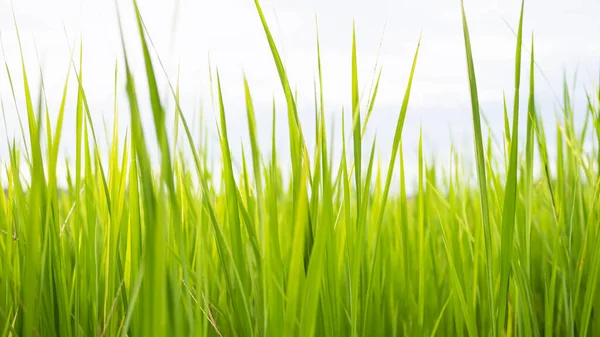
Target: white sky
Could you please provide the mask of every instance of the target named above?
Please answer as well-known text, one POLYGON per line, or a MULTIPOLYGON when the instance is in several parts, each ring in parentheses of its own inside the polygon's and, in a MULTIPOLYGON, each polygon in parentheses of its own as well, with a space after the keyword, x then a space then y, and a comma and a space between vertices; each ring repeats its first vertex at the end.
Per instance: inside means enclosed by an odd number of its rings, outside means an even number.
MULTIPOLYGON (((384 69, 370 133, 376 133, 384 155, 392 137, 414 51, 421 31, 423 38, 405 131, 407 144, 416 144, 419 127, 422 122, 426 147, 446 153, 450 137, 459 143, 471 144, 471 123, 459 0, 394 1, 390 0, 262 0, 262 5, 284 59, 292 84, 298 88, 300 116, 309 130, 314 116, 313 85, 316 74, 315 14, 319 22, 327 114, 339 117, 342 106, 348 107, 350 102, 350 54, 352 21, 356 22, 361 87, 368 90, 381 37, 385 29, 380 59, 384 69)), ((246 128, 242 81, 243 71, 247 74, 257 108, 258 122, 264 144, 268 144, 270 125, 270 106, 273 95, 283 108, 283 97, 275 68, 252 0, 139 0, 141 11, 160 56, 167 65, 172 80, 176 79, 178 64, 181 70, 180 84, 185 113, 193 120, 201 100, 210 109, 210 87, 208 79, 208 58, 219 70, 224 90, 230 133, 243 139, 246 128)), ((39 69, 34 40, 41 61, 51 115, 56 115, 69 60, 69 43, 74 46, 81 32, 84 46, 84 83, 94 116, 101 126, 103 116, 110 125, 112 117, 114 65, 121 54, 115 2, 110 0, 12 0, 0 0, 0 25, 6 61, 12 73, 19 109, 24 112, 19 54, 12 14, 13 7, 21 36, 30 81, 37 86, 39 69)), ((530 45, 531 33, 535 33, 536 59, 548 82, 537 72, 537 100, 547 118, 552 118, 556 111, 556 101, 552 90, 561 94, 563 74, 571 84, 578 69, 576 105, 582 109, 583 88, 592 89, 597 84, 600 60, 600 0, 526 0, 525 43, 530 45)), ((515 37, 506 22, 516 29, 520 6, 519 0, 466 0, 466 7, 471 33, 482 106, 493 124, 502 121, 501 101, 504 90, 511 105, 513 88, 515 37)), ((125 24, 126 42, 138 74, 143 71, 131 1, 117 0, 125 24)), ((2 69, 0 73, 0 92, 7 114, 7 129, 19 136, 15 109, 6 72, 2 69)), ((522 107, 526 104, 529 53, 524 49, 523 62, 522 107)), ((68 156, 71 151, 69 141, 74 112, 70 109, 67 113, 64 153, 68 156)), ((286 146, 285 110, 280 109, 278 121, 282 146, 286 146)), ((5 140, 0 140, 0 161, 8 160, 5 140)), ((126 104, 122 99, 121 119, 124 126, 128 118, 126 104)), ((75 87, 71 86, 70 101, 74 104, 75 87)), ((118 94, 124 98, 123 85, 118 94)))

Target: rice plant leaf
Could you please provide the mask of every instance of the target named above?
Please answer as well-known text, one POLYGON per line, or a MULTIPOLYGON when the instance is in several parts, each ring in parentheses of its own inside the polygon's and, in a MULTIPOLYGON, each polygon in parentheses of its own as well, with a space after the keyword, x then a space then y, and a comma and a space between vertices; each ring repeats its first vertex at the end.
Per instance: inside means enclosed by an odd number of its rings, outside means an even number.
POLYGON ((486 160, 484 154, 483 147, 480 110, 476 78, 471 46, 469 31, 464 6, 464 2, 461 0, 462 14, 462 21, 466 55, 467 68, 470 92, 475 145, 475 154, 481 202, 480 201, 482 224, 485 241, 486 290, 485 291, 488 301, 488 306, 487 310, 492 327, 492 336, 497 336, 495 312, 493 278, 493 256, 490 214, 488 199, 488 191, 486 173, 486 160))
POLYGON ((498 303, 499 307, 498 314, 499 323, 498 328, 500 333, 504 332, 508 301, 508 297, 512 258, 513 243, 514 235, 517 194, 518 145, 519 105, 519 93, 521 77, 521 60, 522 36, 524 5, 524 1, 522 2, 517 39, 515 70, 515 86, 512 134, 509 162, 509 166, 503 205, 502 222, 500 268, 500 286, 498 298, 498 303))

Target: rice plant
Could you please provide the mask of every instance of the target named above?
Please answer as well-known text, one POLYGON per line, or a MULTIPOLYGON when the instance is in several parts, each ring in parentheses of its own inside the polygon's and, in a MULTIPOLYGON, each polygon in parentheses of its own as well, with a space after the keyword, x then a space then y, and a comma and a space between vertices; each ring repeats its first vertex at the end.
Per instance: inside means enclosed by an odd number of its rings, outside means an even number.
MULTIPOLYGON (((522 25, 526 14, 523 3, 515 41, 515 82, 512 115, 506 107, 502 148, 492 146, 492 134, 483 129, 472 48, 464 5, 462 17, 464 47, 471 103, 476 175, 471 177, 461 154, 455 151, 445 170, 428 160, 419 141, 417 189, 409 195, 403 148, 403 135, 413 79, 418 73, 419 39, 398 114, 389 162, 382 165, 374 158, 379 146, 364 135, 377 97, 379 77, 370 92, 360 93, 355 35, 352 31, 350 120, 342 119, 342 132, 335 140, 342 148, 334 151, 326 115, 319 41, 316 37, 318 74, 314 91, 315 147, 308 148, 291 83, 258 0, 254 1, 279 77, 287 111, 272 110, 271 149, 258 146, 257 123, 270 123, 256 118, 251 83, 243 79, 249 141, 240 158, 233 155, 227 125, 227 109, 218 72, 214 73, 220 159, 217 169, 209 160, 207 142, 197 141, 181 105, 177 81, 158 82, 165 71, 135 3, 135 19, 143 59, 130 58, 123 40, 122 58, 115 67, 115 102, 119 76, 125 76, 128 111, 119 111, 115 103, 113 129, 108 156, 101 153, 84 86, 81 49, 73 49, 57 119, 52 121, 40 87, 37 103, 28 81, 28 68, 24 61, 17 67, 4 63, 8 76, 22 76, 24 97, 26 118, 21 133, 24 142, 5 134, 10 156, 3 158, 0 204, 0 335, 5 336, 552 336, 596 336, 600 334, 600 296, 596 293, 600 272, 600 89, 589 93, 583 126, 575 123, 569 88, 565 85, 562 113, 556 124, 556 140, 548 139, 536 103, 534 41, 527 41, 522 25), (75 123, 76 155, 64 174, 57 171, 64 122, 75 123), (275 119, 287 119, 288 152, 277 147, 275 119), (67 102, 75 102, 75 121, 64 120, 67 102), (146 76, 134 77, 130 66, 143 61, 146 76), (519 137, 519 116, 526 116, 526 137, 519 137), (145 130, 141 119, 151 115, 153 131, 145 130), (119 120, 128 122, 127 135, 118 134, 119 120), (67 90, 70 80, 78 83, 75 97, 67 90), (521 84, 529 86, 527 100, 519 96, 521 84), (290 167, 281 166, 283 152, 290 154, 290 167), (522 74, 521 62, 529 62, 529 74, 522 74), (167 100, 173 103, 173 111, 167 111, 167 100), (333 152, 339 150, 340 160, 334 160, 333 152), (139 101, 149 96, 149 105, 139 101), (150 159, 157 152, 158 163, 150 159)), ((2 103, 3 114, 17 113, 2 103)))

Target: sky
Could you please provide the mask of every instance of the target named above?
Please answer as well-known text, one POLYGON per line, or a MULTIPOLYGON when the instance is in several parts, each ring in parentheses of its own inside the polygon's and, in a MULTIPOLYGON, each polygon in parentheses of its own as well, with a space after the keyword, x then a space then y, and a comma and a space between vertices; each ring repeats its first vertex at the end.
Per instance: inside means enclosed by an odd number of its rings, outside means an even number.
MULTIPOLYGON (((422 126, 425 148, 438 159, 447 155, 452 141, 467 152, 472 151, 472 126, 459 0, 400 1, 394 0, 262 0, 262 5, 289 74, 291 84, 297 89, 300 118, 306 130, 309 147, 314 120, 314 82, 317 75, 316 48, 316 21, 318 25, 323 67, 325 108, 339 139, 341 108, 348 110, 351 102, 351 48, 353 23, 356 29, 360 87, 363 107, 378 64, 383 68, 379 91, 368 133, 371 138, 376 133, 382 159, 388 154, 414 53, 420 36, 422 40, 404 133, 408 161, 416 159, 416 144, 422 126)), ((189 120, 198 121, 200 107, 204 108, 212 139, 216 137, 211 95, 215 83, 210 81, 209 71, 218 69, 222 85, 230 136, 234 144, 247 142, 243 80, 247 76, 255 103, 261 144, 268 148, 272 99, 278 107, 278 144, 283 150, 287 145, 284 96, 253 0, 138 0, 139 6, 156 53, 164 64, 169 80, 179 82, 183 110, 189 120)), ((19 48, 13 14, 20 34, 26 68, 33 87, 38 87, 41 68, 50 114, 56 116, 70 60, 70 51, 83 44, 83 80, 95 123, 103 136, 102 124, 112 125, 114 99, 115 65, 119 65, 117 99, 120 112, 120 131, 126 131, 128 118, 124 87, 121 40, 117 18, 117 6, 122 18, 125 42, 139 84, 143 79, 143 67, 132 4, 130 0, 0 0, 0 29, 3 51, 0 57, 10 70, 16 93, 13 99, 7 72, 0 69, 0 91, 6 116, 6 128, 9 138, 20 137, 17 114, 25 114, 19 48)), ((583 114, 585 90, 597 88, 600 71, 600 0, 526 0, 525 5, 523 72, 521 104, 526 105, 529 82, 527 76, 531 38, 535 37, 536 77, 536 99, 546 121, 552 121, 557 113, 565 77, 574 95, 575 109, 583 114)), ((517 0, 466 0, 465 5, 470 29, 482 109, 494 131, 502 129, 502 96, 506 93, 508 104, 512 107, 516 38, 513 30, 517 27, 521 2, 517 0)), ((74 105, 77 79, 71 78, 62 157, 73 157, 74 105)), ((6 141, 0 141, 0 162, 8 161, 6 141)), ((159 78, 167 94, 166 75, 159 78)), ((149 122, 151 112, 145 108, 143 117, 149 122)))

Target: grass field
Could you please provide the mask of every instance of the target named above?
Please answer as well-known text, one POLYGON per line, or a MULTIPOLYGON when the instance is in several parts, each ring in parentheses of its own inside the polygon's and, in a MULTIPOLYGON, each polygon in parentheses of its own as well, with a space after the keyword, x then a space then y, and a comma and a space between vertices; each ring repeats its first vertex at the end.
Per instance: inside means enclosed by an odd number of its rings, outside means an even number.
MULTIPOLYGON (((114 76, 126 76, 129 111, 116 111, 109 155, 101 154, 81 77, 81 54, 75 50, 57 120, 51 120, 49 112, 30 90, 26 68, 5 67, 10 76, 23 76, 24 90, 26 107, 21 131, 24 141, 2 137, 11 150, 0 175, 6 193, 0 193, 0 336, 527 336, 600 336, 600 297, 597 291, 600 273, 600 91, 589 91, 587 108, 574 112, 566 84, 556 130, 556 143, 549 144, 535 101, 534 42, 524 39, 522 9, 515 40, 515 97, 504 106, 505 125, 500 147, 492 146, 492 135, 483 128, 466 15, 463 9, 464 47, 471 101, 476 176, 467 176, 461 154, 455 151, 447 170, 428 162, 419 143, 417 190, 407 195, 402 136, 414 74, 418 74, 418 45, 397 119, 391 155, 382 165, 374 159, 378 144, 363 136, 376 99, 378 83, 362 102, 358 86, 355 39, 352 50, 352 118, 342 123, 341 160, 334 160, 325 118, 320 56, 314 106, 316 147, 308 149, 296 107, 295 96, 259 3, 255 1, 281 81, 288 111, 273 111, 273 143, 270 149, 258 147, 257 123, 252 102, 252 88, 245 82, 249 142, 240 158, 233 158, 226 126, 226 109, 217 72, 213 78, 219 115, 220 169, 214 173, 208 161, 206 143, 195 143, 190 124, 180 109, 177 81, 157 84, 157 75, 163 73, 136 6, 137 22, 144 59, 129 59, 125 49, 114 76), (76 102, 76 153, 65 174, 57 170, 65 112, 68 101, 76 102), (287 119, 291 167, 282 167, 275 138, 275 118, 287 119), (143 132, 140 98, 136 82, 148 89, 154 132, 143 132), (133 78, 129 64, 144 61, 147 76, 133 78), (118 120, 130 120, 125 139, 118 131, 118 120), (79 84, 76 96, 67 95, 68 80, 79 84), (176 103, 174 111, 166 111, 165 95, 176 103), (159 164, 153 164, 150 153, 159 153, 159 164), (528 88, 528 96, 519 98, 520 87, 528 88), (583 116, 583 125, 575 123, 574 113, 583 116), (528 63, 529 73, 521 73, 522 63, 528 63)), ((16 113, 3 104, 4 114, 16 113)))

